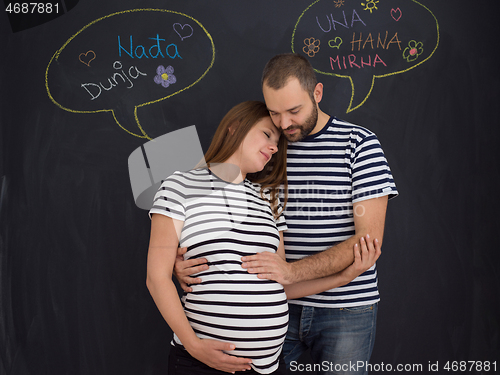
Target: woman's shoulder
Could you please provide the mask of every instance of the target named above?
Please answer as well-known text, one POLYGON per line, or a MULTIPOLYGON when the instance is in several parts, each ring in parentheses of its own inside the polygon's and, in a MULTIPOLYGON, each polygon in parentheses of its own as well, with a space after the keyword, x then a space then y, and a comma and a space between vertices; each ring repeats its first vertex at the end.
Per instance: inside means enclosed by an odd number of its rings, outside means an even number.
POLYGON ((186 171, 176 171, 171 174, 171 175, 164 179, 164 181, 172 180, 175 181, 191 181, 195 182, 201 180, 205 180, 208 175, 208 170, 205 168, 197 168, 199 169, 194 169, 186 171))

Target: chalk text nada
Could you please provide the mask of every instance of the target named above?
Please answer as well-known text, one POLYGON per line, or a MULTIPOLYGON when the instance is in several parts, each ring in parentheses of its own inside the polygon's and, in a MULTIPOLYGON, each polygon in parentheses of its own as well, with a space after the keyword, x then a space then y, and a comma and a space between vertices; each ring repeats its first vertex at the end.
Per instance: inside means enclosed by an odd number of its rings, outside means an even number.
MULTIPOLYGON (((118 38, 118 55, 120 58, 128 56, 134 59, 149 59, 168 58, 173 59, 178 58, 182 59, 176 44, 170 43, 165 48, 165 39, 159 37, 159 33, 155 37, 147 38, 154 41, 148 48, 141 44, 134 45, 133 36, 129 35, 129 42, 127 45, 123 44, 119 35, 118 38)), ((123 69, 123 65, 121 61, 115 61, 112 66, 116 70, 107 80, 104 84, 102 82, 96 83, 90 82, 81 84, 81 86, 90 96, 90 100, 94 100, 98 98, 103 91, 109 91, 121 84, 125 84, 127 89, 131 89, 134 85, 134 81, 143 76, 147 76, 147 73, 142 72, 136 65, 132 65, 126 70, 123 69)))

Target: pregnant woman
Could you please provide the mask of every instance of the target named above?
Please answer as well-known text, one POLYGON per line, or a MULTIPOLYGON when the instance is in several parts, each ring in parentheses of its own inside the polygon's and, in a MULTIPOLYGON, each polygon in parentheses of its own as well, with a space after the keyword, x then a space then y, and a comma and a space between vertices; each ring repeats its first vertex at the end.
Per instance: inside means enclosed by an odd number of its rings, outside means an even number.
MULTIPOLYGON (((271 121, 265 104, 253 101, 239 104, 229 111, 220 124, 205 157, 206 165, 187 172, 176 172, 164 181, 155 197, 151 211, 151 232, 147 266, 147 286, 160 312, 174 333, 169 359, 169 375, 212 374, 242 370, 262 374, 285 374, 285 367, 280 354, 287 330, 288 316, 287 295, 282 285, 274 281, 261 279, 241 268, 241 257, 265 251, 277 252, 284 257, 282 231, 287 229, 282 210, 278 195, 280 185, 286 186, 286 141, 271 121), (184 259, 206 258, 209 269, 196 274, 202 280, 180 299, 172 279, 172 273, 179 245, 187 248, 184 259), (227 364, 220 368, 221 356, 227 357, 227 364)), ((355 246, 356 262, 341 275, 337 275, 312 282, 287 286, 287 293, 307 295, 348 282, 373 264, 366 256, 362 263, 360 253, 355 246)), ((362 251, 367 252, 366 242, 361 242, 362 251)))

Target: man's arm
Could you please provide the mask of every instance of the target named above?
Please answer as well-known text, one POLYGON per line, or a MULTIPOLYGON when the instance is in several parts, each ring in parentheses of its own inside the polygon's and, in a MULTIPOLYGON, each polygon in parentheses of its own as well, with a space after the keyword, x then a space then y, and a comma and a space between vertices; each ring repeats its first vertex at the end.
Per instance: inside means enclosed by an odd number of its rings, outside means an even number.
POLYGON ((205 258, 198 258, 194 259, 184 260, 183 256, 186 252, 188 248, 185 247, 177 249, 177 256, 175 262, 173 273, 182 289, 187 293, 192 292, 192 288, 188 285, 201 283, 201 279, 193 277, 190 276, 198 273, 202 271, 208 270, 207 259, 205 258))
POLYGON ((344 241, 322 252, 304 258, 294 262, 288 263, 274 253, 265 252, 242 258, 242 267, 247 269, 249 273, 257 273, 259 278, 275 280, 285 285, 325 277, 342 271, 354 262, 353 248, 355 244, 359 243, 361 238, 368 235, 368 238, 377 239, 382 247, 388 196, 370 199, 353 204, 355 235, 344 241))
POLYGON ((372 267, 380 256, 381 252, 379 242, 375 239, 374 241, 366 240, 362 237, 359 244, 354 245, 353 253, 354 255, 354 263, 339 273, 322 278, 305 281, 284 286, 285 291, 288 299, 295 299, 323 292, 323 291, 339 287, 347 284, 372 267))

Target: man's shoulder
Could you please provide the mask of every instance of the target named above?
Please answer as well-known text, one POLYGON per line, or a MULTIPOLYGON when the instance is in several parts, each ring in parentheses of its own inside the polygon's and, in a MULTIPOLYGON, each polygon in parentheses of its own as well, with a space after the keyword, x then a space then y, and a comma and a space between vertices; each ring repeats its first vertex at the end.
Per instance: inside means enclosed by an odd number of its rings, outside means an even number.
POLYGON ((363 138, 370 136, 375 136, 374 132, 363 126, 358 125, 344 120, 339 119, 336 117, 332 116, 330 120, 329 125, 326 131, 333 133, 341 133, 346 134, 346 133, 359 136, 363 138))

